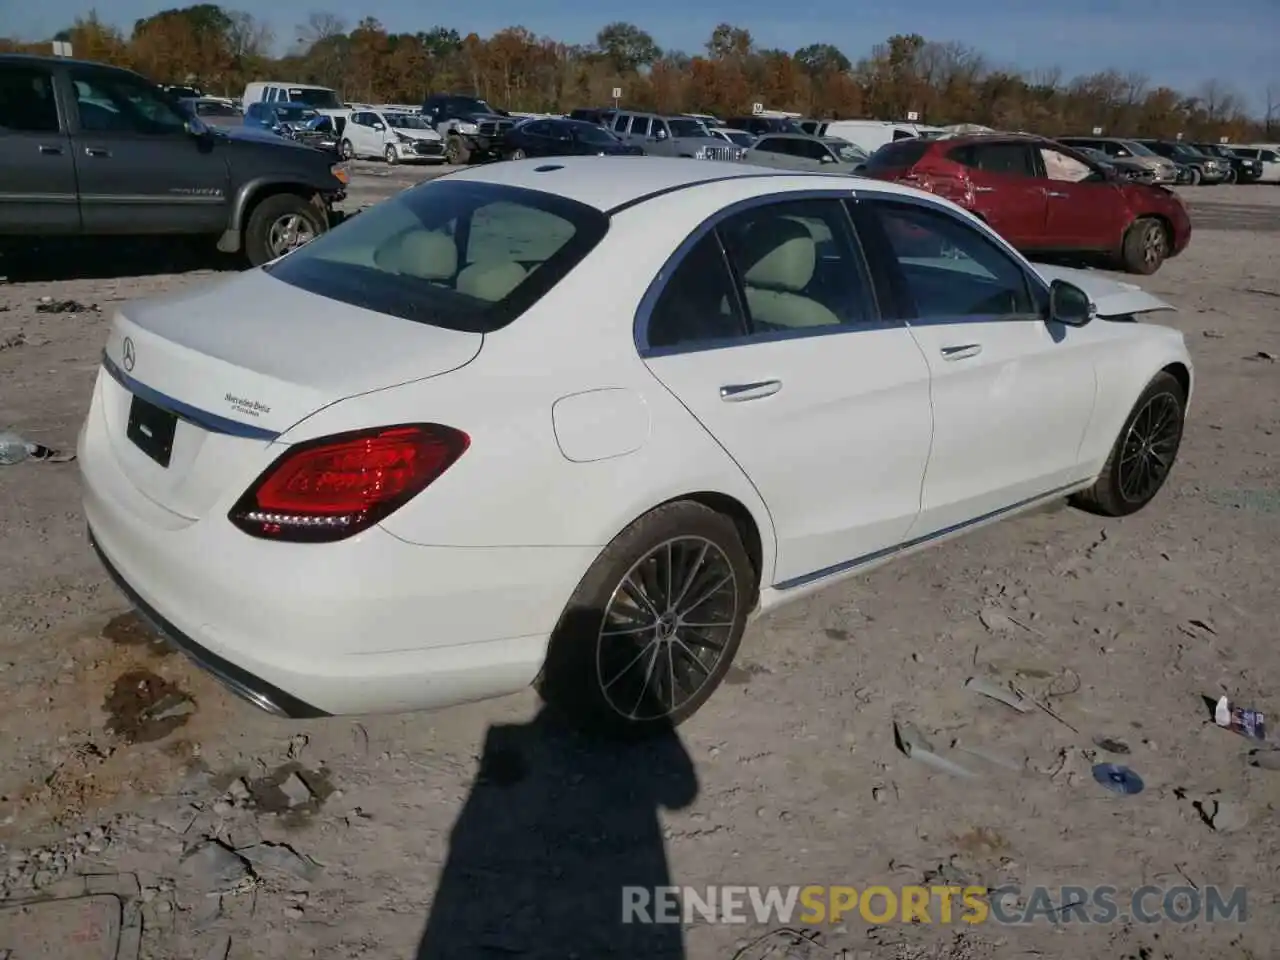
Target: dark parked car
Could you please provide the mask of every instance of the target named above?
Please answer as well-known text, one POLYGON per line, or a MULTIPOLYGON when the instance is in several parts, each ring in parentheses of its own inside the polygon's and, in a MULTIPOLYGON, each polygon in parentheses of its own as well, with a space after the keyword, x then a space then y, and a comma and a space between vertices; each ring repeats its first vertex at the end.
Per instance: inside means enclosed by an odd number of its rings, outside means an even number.
POLYGON ((1259 181, 1263 174, 1263 167, 1261 162, 1255 158, 1245 157, 1236 153, 1229 147, 1221 144, 1207 143, 1198 143, 1193 145, 1198 150, 1207 155, 1227 161, 1231 166, 1231 170, 1226 182, 1231 183, 1251 183, 1259 181))
POLYGON ((532 119, 516 125, 505 135, 504 152, 509 159, 521 159, 528 157, 586 155, 615 156, 632 156, 645 155, 643 148, 623 143, 609 131, 587 120, 550 119, 532 119))
POLYGON ((785 117, 777 117, 757 115, 742 117, 732 117, 725 121, 725 126, 746 131, 756 136, 761 136, 768 133, 785 134, 806 134, 805 130, 793 119, 785 117))
POLYGON ((1185 250, 1191 235, 1191 221, 1182 200, 1168 188, 1132 182, 1061 143, 1027 135, 979 135, 936 140, 910 139, 887 144, 872 154, 861 173, 865 176, 901 182, 931 191, 954 202, 979 216, 1024 254, 1092 255, 1114 262, 1133 274, 1153 274, 1165 260, 1185 250))
POLYGON ((0 178, 6 197, 0 205, 0 237, 146 235, 208 235, 224 253, 242 252, 253 266, 263 264, 328 230, 332 205, 344 197, 347 175, 324 154, 268 132, 242 127, 219 131, 184 113, 179 103, 142 76, 120 68, 72 59, 4 54, 0 60, 0 178))
POLYGON ((1181 142, 1150 139, 1138 139, 1137 142, 1145 146, 1154 152, 1171 160, 1181 168, 1186 168, 1185 181, 1191 185, 1212 185, 1226 181, 1232 169, 1230 163, 1215 157, 1210 157, 1191 146, 1181 142))

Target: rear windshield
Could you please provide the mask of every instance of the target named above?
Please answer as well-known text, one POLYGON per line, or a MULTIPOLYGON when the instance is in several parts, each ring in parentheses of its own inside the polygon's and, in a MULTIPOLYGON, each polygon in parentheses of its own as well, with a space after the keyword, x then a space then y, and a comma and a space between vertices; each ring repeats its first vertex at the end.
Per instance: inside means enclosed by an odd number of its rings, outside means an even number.
POLYGON ((322 88, 288 88, 288 101, 302 103, 312 107, 324 109, 341 109, 342 104, 333 90, 322 88))
POLYGON ((869 172, 885 169, 900 169, 912 166, 922 158, 931 146, 929 141, 918 139, 897 141, 883 146, 872 154, 865 163, 865 170, 869 172))
POLYGON ((597 209, 549 193, 484 183, 438 180, 407 190, 359 214, 263 270, 275 278, 318 295, 403 319, 465 332, 488 333, 506 326, 548 292, 594 248, 608 230, 608 217, 597 209))

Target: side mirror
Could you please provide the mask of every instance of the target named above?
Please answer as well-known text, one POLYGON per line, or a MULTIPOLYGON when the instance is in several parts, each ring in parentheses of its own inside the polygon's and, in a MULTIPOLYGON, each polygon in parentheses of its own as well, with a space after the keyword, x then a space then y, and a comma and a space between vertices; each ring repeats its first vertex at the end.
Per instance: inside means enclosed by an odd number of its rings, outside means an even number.
POLYGON ((1049 320, 1071 326, 1082 327, 1090 322, 1094 316, 1094 306, 1085 292, 1076 286, 1061 280, 1053 280, 1050 286, 1050 297, 1049 320))
POLYGON ((375 131, 382 132, 386 129, 383 123, 378 122, 372 125, 375 131))
POLYGON ((652 135, 652 139, 656 141, 661 141, 666 139, 667 135, 666 131, 661 129, 652 135))

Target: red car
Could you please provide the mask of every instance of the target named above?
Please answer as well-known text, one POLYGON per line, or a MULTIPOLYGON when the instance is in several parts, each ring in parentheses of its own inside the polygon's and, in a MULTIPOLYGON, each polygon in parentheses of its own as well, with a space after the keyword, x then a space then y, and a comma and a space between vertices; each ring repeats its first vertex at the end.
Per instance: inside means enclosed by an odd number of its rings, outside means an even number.
POLYGON ((1101 256, 1130 273, 1150 275, 1168 258, 1181 253, 1190 241, 1191 221, 1180 196, 1165 187, 1134 183, 1071 148, 1046 139, 1024 135, 976 135, 933 140, 909 139, 887 144, 870 157, 861 173, 870 177, 909 184, 945 197, 979 216, 1025 255, 1065 254, 1101 256))

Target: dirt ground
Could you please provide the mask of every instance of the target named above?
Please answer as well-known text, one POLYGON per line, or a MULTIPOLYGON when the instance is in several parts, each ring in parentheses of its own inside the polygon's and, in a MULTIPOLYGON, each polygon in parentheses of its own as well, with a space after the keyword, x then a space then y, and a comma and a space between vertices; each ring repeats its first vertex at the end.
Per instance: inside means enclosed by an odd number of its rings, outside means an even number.
MULTIPOLYGON (((1180 308, 1166 320, 1185 332, 1199 377, 1179 464, 1157 502, 1134 518, 1108 522, 1065 508, 1011 521, 876 572, 753 625, 729 681, 677 737, 638 750, 609 752, 546 728, 533 693, 433 714, 286 723, 252 710, 151 637, 132 617, 87 547, 75 463, 29 462, 0 469, 0 896, 17 903, 80 892, 118 876, 137 951, 151 959, 490 957, 767 958, 1261 958, 1275 956, 1280 782, 1275 756, 1212 724, 1203 698, 1222 695, 1269 712, 1280 707, 1280 458, 1280 189, 1256 186, 1186 189, 1197 227, 1190 249, 1143 284, 1180 308), (620 885, 972 885, 1052 888, 1051 905, 1030 925, 868 923, 855 911, 837 923, 744 925, 622 926, 620 885), (1059 887, 1111 885, 1123 896, 1145 884, 1166 888, 1247 887, 1246 920, 1086 923, 1063 913, 1059 887), (921 734, 977 776, 942 773, 895 748, 894 726, 921 734), (1021 713, 963 687, 969 677, 1011 678, 1044 707, 1021 713), (1126 763, 1146 781, 1143 793, 1121 796, 1094 782, 1093 762, 1126 763)), ((0 426, 56 448, 73 447, 112 310, 126 300, 218 281, 206 258, 171 248, 140 258, 122 250, 50 253, 44 277, 16 273, 0 284, 0 426)), ((374 202, 422 174, 362 163, 350 206, 374 202)), ((13 933, 0 913, 0 958, 13 933)))

